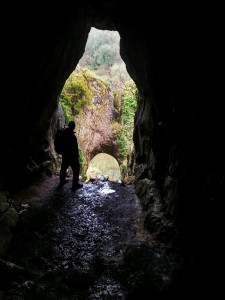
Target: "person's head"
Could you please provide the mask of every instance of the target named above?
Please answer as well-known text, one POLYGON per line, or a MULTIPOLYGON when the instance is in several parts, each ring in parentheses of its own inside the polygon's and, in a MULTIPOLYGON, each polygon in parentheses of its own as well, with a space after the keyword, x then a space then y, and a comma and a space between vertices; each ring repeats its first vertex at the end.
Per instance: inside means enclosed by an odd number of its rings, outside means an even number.
POLYGON ((74 121, 70 121, 68 124, 68 127, 70 130, 74 130, 75 128, 75 122, 74 121))

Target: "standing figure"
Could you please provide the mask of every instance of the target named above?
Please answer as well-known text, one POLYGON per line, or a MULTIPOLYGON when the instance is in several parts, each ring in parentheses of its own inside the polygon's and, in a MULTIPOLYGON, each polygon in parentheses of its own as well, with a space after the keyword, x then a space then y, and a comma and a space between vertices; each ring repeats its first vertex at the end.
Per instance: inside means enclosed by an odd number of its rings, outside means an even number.
POLYGON ((60 172, 60 185, 63 185, 69 181, 66 178, 67 170, 70 166, 73 172, 73 178, 72 189, 75 190, 75 189, 83 187, 83 185, 79 183, 80 164, 79 161, 79 152, 77 138, 74 131, 75 127, 75 122, 71 120, 68 124, 68 128, 66 128, 65 133, 65 140, 64 138, 65 143, 63 149, 62 156, 62 160, 60 172))

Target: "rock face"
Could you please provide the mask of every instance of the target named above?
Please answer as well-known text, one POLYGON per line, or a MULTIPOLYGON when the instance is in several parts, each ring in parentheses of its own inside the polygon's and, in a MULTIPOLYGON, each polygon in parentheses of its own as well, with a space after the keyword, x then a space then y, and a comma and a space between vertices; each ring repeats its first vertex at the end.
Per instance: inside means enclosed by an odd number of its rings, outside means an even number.
POLYGON ((90 77, 89 80, 86 77, 88 87, 92 92, 92 98, 91 102, 88 106, 83 109, 79 111, 79 114, 75 116, 76 124, 76 134, 78 141, 79 146, 82 150, 85 157, 85 161, 89 164, 90 160, 93 159, 96 154, 103 152, 109 154, 118 159, 118 145, 116 139, 113 135, 112 130, 112 124, 115 117, 115 111, 113 101, 113 96, 111 91, 107 85, 99 79, 90 77))
POLYGON ((7 22, 16 26, 8 26, 2 36, 2 57, 6 63, 2 70, 3 80, 2 85, 5 92, 2 96, 0 126, 1 145, 0 158, 0 188, 10 190, 30 181, 37 172, 41 172, 50 167, 46 162, 51 161, 49 129, 52 117, 58 105, 57 99, 67 78, 75 68, 84 51, 86 41, 91 25, 100 29, 117 30, 121 38, 121 55, 126 64, 127 70, 137 86, 140 94, 138 108, 135 118, 134 140, 135 148, 134 166, 137 194, 142 202, 146 226, 160 243, 173 243, 183 253, 188 272, 196 285, 211 291, 215 290, 224 292, 222 276, 224 267, 224 220, 222 206, 225 196, 224 170, 225 162, 225 155, 223 139, 223 103, 219 89, 220 79, 217 67, 221 65, 222 57, 220 50, 220 15, 210 23, 214 15, 213 7, 203 13, 202 7, 198 7, 196 3, 187 7, 185 3, 175 7, 170 3, 158 6, 156 2, 141 1, 132 4, 127 1, 104 1, 90 2, 85 0, 72 7, 55 5, 50 8, 40 6, 32 7, 14 4, 13 10, 6 5, 3 12, 7 17, 7 22))

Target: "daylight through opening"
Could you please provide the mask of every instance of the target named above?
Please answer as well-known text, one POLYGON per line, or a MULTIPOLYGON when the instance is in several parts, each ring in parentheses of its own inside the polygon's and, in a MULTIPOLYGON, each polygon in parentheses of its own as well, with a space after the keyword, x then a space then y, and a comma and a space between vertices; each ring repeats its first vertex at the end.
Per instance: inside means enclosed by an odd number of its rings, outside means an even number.
MULTIPOLYGON (((133 137, 134 115, 136 111, 138 92, 135 84, 127 72, 125 64, 120 55, 120 37, 118 32, 91 28, 86 45, 85 51, 76 68, 66 81, 60 97, 60 102, 64 112, 66 124, 72 119, 76 124, 76 134, 78 141, 80 151, 81 171, 81 175, 84 180, 89 179, 90 164, 91 160, 99 153, 105 153, 112 157, 117 161, 120 171, 118 178, 125 179, 129 173, 127 170, 129 158, 133 153, 133 137)), ((108 170, 103 170, 107 174, 111 173, 110 165, 108 170)))
POLYGON ((121 179, 121 174, 119 165, 116 159, 112 156, 108 154, 104 153, 99 153, 90 161, 89 166, 87 170, 87 175, 89 180, 92 179, 99 179, 97 178, 104 180, 117 181, 121 179))

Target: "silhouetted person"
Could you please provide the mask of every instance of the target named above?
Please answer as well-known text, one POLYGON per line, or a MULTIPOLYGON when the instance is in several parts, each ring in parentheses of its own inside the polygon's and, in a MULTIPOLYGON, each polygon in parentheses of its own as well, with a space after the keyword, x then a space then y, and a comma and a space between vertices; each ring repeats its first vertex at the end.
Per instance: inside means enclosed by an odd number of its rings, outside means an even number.
POLYGON ((60 172, 60 185, 62 185, 68 182, 66 179, 67 170, 70 166, 73 172, 73 178, 72 189, 74 189, 81 188, 83 185, 79 183, 79 175, 80 171, 79 154, 77 138, 74 131, 75 127, 75 122, 71 120, 68 124, 68 128, 66 128, 65 137, 65 146, 62 155, 62 160, 60 172))

